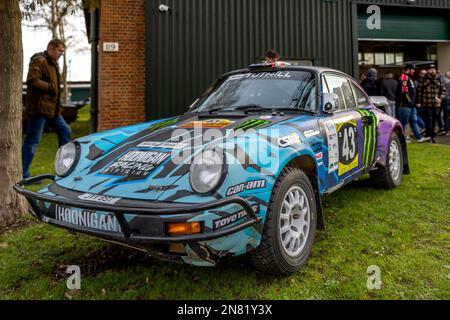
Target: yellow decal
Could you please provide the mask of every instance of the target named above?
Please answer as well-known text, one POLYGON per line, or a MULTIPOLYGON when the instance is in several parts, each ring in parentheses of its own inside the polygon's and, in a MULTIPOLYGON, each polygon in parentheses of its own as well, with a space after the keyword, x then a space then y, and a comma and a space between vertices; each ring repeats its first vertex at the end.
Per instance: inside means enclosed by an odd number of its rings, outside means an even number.
POLYGON ((231 121, 227 119, 210 119, 208 120, 198 121, 194 121, 183 124, 178 127, 181 128, 192 128, 196 127, 201 128, 219 128, 217 129, 223 128, 229 125, 234 123, 234 121, 231 121))
POLYGON ((358 155, 358 151, 357 142, 358 144, 357 135, 356 123, 355 119, 346 119, 350 121, 348 121, 336 124, 336 131, 338 132, 339 152, 338 175, 342 175, 350 171, 358 166, 359 160, 358 155))

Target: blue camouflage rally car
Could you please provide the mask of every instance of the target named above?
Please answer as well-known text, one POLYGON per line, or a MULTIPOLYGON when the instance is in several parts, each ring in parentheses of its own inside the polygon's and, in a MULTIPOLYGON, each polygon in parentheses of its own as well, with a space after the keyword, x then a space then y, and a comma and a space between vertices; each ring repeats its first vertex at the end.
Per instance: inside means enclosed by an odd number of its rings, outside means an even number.
POLYGON ((257 269, 274 274, 288 274, 296 271, 305 263, 311 251, 317 228, 325 228, 320 198, 368 172, 375 186, 393 188, 401 183, 403 173, 409 173, 405 140, 400 123, 375 107, 367 95, 353 78, 336 70, 314 67, 283 67, 273 64, 262 64, 222 75, 183 115, 93 134, 76 140, 60 148, 55 159, 55 175, 46 175, 24 179, 14 189, 28 198, 32 216, 52 225, 144 250, 155 257, 202 266, 213 266, 222 256, 248 254, 257 269), (38 192, 29 191, 25 186, 46 179, 54 181, 38 192))

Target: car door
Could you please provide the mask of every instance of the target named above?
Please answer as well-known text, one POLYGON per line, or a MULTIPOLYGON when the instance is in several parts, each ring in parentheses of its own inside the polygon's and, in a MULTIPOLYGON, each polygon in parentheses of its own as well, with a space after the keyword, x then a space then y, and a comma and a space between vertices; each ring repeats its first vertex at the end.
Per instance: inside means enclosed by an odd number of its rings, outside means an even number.
POLYGON ((360 86, 353 80, 351 80, 352 87, 356 100, 357 106, 357 110, 361 115, 363 130, 364 141, 362 151, 362 166, 367 169, 372 166, 376 159, 377 133, 377 120, 376 113, 374 113, 368 96, 360 86))
POLYGON ((333 189, 338 187, 344 183, 357 177, 364 169, 362 160, 364 143, 364 133, 362 119, 362 114, 357 109, 357 105, 352 86, 351 80, 344 75, 332 73, 325 73, 322 78, 322 88, 323 92, 335 93, 339 99, 339 105, 340 109, 335 111, 331 114, 325 113, 322 122, 322 126, 325 136, 327 151, 324 161, 327 169, 327 180, 325 184, 325 189, 333 189))

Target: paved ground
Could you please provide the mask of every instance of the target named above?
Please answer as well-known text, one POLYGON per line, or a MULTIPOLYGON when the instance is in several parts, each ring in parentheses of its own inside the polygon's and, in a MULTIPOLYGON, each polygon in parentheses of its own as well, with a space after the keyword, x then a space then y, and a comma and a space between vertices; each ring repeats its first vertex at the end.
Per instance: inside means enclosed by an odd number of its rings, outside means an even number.
MULTIPOLYGON (((450 136, 436 136, 436 139, 435 139, 438 144, 441 144, 450 146, 450 136)), ((410 136, 412 142, 413 141, 415 140, 411 130, 410 131, 409 125, 406 130, 406 135, 410 136)))
POLYGON ((437 143, 446 145, 450 146, 450 136, 437 136, 436 139, 437 143))

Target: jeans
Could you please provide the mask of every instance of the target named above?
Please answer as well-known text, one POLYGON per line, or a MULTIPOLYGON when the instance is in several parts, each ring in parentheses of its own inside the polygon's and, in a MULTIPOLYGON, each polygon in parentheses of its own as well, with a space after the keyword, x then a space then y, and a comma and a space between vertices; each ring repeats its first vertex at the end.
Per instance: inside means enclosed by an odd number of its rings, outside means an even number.
POLYGON ((417 122, 417 124, 421 130, 425 130, 426 126, 424 121, 423 118, 423 112, 422 108, 416 107, 413 108, 416 110, 417 122))
POLYGON ((440 109, 441 108, 432 106, 430 107, 423 107, 424 117, 426 128, 427 136, 428 136, 433 140, 436 135, 435 128, 438 121, 438 118, 440 113, 440 109))
POLYGON ((49 119, 42 117, 29 117, 26 135, 22 149, 22 155, 23 177, 26 178, 30 176, 29 168, 31 164, 33 158, 42 137, 44 127, 47 121, 52 124, 52 126, 58 135, 58 141, 60 147, 71 141, 71 130, 61 115, 57 116, 57 117, 49 119))
POLYGON ((398 115, 399 115, 399 119, 404 129, 405 129, 409 121, 412 130, 416 139, 418 140, 422 138, 422 136, 419 130, 417 123, 417 109, 415 108, 401 107, 397 107, 398 115))

